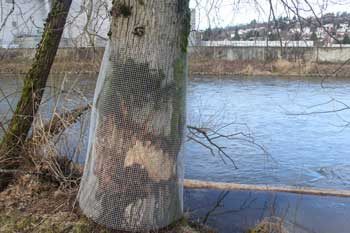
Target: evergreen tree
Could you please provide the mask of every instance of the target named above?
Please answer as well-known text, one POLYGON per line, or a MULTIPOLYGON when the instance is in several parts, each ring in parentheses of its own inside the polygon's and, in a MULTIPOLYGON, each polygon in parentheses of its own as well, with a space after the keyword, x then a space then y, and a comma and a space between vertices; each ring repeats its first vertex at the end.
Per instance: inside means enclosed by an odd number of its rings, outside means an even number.
POLYGON ((253 19, 250 23, 250 25, 256 25, 257 24, 257 20, 255 19, 253 19))
POLYGON ((315 31, 313 31, 310 38, 313 42, 317 42, 318 40, 318 39, 317 35, 315 31))
POLYGON ((241 39, 241 38, 238 32, 238 29, 236 29, 235 32, 235 34, 233 38, 234 41, 240 41, 241 39))
POLYGON ((347 33, 344 37, 343 41, 341 42, 344 44, 350 44, 350 38, 348 34, 347 33))
POLYGON ((271 41, 277 41, 279 38, 277 33, 270 33, 268 36, 268 40, 271 41))
POLYGON ((204 31, 202 40, 205 41, 210 41, 213 34, 213 33, 211 28, 208 28, 204 31))

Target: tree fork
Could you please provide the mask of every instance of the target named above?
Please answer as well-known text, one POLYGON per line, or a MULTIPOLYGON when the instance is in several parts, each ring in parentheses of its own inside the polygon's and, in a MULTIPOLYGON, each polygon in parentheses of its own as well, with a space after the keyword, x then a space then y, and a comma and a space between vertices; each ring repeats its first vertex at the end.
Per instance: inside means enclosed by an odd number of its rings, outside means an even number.
MULTIPOLYGON (((0 144, 0 168, 5 169, 16 169, 21 165, 22 149, 33 122, 35 116, 39 108, 50 71, 52 65, 59 45, 66 21, 72 0, 54 0, 52 8, 48 16, 44 27, 44 31, 36 52, 32 66, 24 78, 24 83, 21 97, 18 103, 15 111, 5 134, 0 144)), ((0 189, 5 186, 12 179, 9 177, 4 177, 0 176, 0 189)))

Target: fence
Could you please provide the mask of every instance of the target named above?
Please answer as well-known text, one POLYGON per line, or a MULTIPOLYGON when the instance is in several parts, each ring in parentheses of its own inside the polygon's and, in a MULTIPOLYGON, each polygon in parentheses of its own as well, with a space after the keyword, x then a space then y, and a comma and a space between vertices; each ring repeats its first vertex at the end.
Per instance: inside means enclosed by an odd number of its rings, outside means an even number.
POLYGON ((225 46, 232 47, 282 47, 314 47, 314 42, 312 41, 201 41, 199 42, 198 42, 197 46, 210 47, 220 47, 222 46, 227 47, 225 46))
POLYGON ((350 44, 329 44, 321 46, 317 45, 312 41, 200 41, 195 44, 193 44, 193 46, 214 47, 275 47, 296 48, 307 48, 312 47, 333 48, 349 48, 350 44))

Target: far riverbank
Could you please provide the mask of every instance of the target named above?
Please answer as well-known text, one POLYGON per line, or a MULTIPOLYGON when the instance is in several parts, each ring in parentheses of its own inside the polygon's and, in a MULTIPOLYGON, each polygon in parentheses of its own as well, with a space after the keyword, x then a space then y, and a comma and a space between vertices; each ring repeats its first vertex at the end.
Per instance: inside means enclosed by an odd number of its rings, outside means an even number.
MULTIPOLYGON (((298 59, 274 59, 270 60, 254 59, 245 60, 235 59, 234 60, 223 57, 218 57, 200 54, 193 50, 189 50, 189 72, 190 76, 196 75, 217 76, 276 76, 280 77, 301 76, 328 78, 329 77, 346 77, 350 76, 350 66, 349 61, 332 63, 328 62, 316 62, 312 60, 298 59)), ((59 48, 51 73, 54 74, 63 74, 67 73, 74 74, 98 74, 104 50, 103 48, 59 48)), ((25 74, 29 69, 35 53, 35 49, 0 49, 0 74, 25 74)))
POLYGON ((265 76, 269 77, 273 76, 280 77, 318 77, 322 78, 337 77, 350 77, 350 64, 342 63, 344 64, 307 62, 299 61, 278 60, 269 62, 247 61, 231 61, 225 60, 203 59, 189 59, 189 73, 192 75, 226 76, 265 76))

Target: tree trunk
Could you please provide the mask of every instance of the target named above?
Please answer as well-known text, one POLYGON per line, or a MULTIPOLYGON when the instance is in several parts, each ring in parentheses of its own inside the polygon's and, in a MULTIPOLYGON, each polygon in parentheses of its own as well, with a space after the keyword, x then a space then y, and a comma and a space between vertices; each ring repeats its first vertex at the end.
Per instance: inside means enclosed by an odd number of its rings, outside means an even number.
POLYGON ((92 114, 87 158, 79 195, 80 206, 86 215, 101 224, 119 230, 140 231, 161 228, 180 218, 183 207, 182 200, 183 178, 181 149, 184 136, 185 116, 185 100, 187 69, 187 59, 186 52, 190 27, 190 14, 187 0, 114 0, 111 9, 112 20, 109 35, 110 39, 106 48, 96 88, 92 114))
MULTIPOLYGON (((4 169, 17 169, 20 165, 21 151, 33 121, 34 117, 38 110, 44 91, 51 67, 55 57, 63 31, 68 13, 72 0, 55 0, 52 9, 47 18, 41 41, 35 55, 34 62, 31 68, 26 75, 24 80, 24 84, 21 97, 18 103, 10 123, 0 145, 0 167, 4 169)), ((10 179, 10 177, 0 177, 0 188, 6 185, 10 179)))

